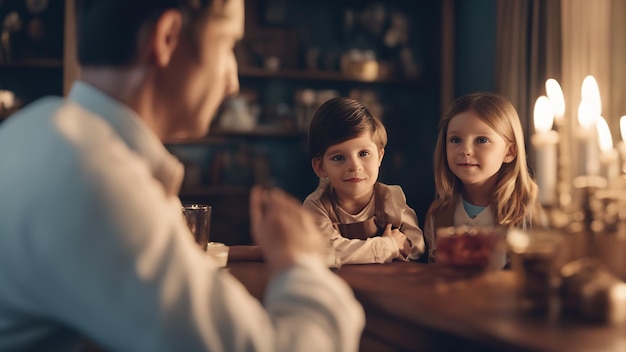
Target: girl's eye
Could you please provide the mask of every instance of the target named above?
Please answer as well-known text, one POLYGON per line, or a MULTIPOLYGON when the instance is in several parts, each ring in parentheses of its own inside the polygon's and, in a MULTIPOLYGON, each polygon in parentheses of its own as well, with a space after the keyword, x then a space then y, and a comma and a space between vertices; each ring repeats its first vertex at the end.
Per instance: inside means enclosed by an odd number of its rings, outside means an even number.
POLYGON ((344 157, 340 155, 336 155, 329 158, 333 161, 343 161, 344 159, 344 157))
POLYGON ((476 140, 477 143, 480 144, 488 143, 489 141, 489 139, 485 137, 478 137, 476 140))
POLYGON ((460 143, 461 139, 458 137, 451 137, 450 139, 449 137, 449 142, 452 143, 460 143))
POLYGON ((363 151, 359 152, 359 156, 361 157, 364 157, 370 155, 370 152, 368 151, 363 151))

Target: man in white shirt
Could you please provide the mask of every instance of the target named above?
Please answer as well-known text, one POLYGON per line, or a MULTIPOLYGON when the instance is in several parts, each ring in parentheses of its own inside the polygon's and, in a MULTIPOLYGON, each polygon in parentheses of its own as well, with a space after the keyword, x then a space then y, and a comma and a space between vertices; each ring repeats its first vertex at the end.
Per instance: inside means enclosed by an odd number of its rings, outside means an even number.
POLYGON ((272 277, 262 306, 244 287, 198 248, 182 219, 177 194, 183 177, 183 166, 161 145, 164 138, 204 136, 221 99, 238 91, 237 66, 232 47, 243 36, 243 0, 77 0, 78 52, 83 74, 66 99, 51 96, 32 103, 0 125, 0 351, 77 351, 85 340, 107 351, 229 351, 250 350, 273 351, 356 351, 364 322, 363 311, 347 285, 327 269, 319 254, 320 236, 312 220, 295 199, 278 190, 253 189, 250 197, 252 233, 262 250, 272 277))

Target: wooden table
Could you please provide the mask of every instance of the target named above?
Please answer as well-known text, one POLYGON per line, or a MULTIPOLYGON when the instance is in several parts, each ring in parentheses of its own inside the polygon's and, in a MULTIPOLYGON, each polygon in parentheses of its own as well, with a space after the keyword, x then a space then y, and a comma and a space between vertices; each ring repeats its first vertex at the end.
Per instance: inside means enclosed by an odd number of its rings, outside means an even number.
MULTIPOLYGON (((459 270, 432 264, 395 262, 388 264, 346 265, 335 272, 348 283, 366 311, 366 326, 361 343, 361 351, 588 351, 626 351, 626 325, 609 326, 592 324, 554 311, 548 314, 532 314, 522 310, 516 297, 513 273, 509 271, 498 271, 487 273, 459 270)), ((233 260, 229 261, 228 267, 233 275, 242 282, 255 297, 262 299, 267 282, 267 271, 264 262, 236 260, 238 251, 235 247, 233 260)))

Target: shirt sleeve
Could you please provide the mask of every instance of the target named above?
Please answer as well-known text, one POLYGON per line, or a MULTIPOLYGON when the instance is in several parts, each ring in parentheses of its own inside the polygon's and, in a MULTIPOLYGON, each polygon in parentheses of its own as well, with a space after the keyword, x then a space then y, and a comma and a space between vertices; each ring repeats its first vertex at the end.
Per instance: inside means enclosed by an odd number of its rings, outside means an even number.
POLYGON ((315 222, 323 235, 337 251, 341 253, 341 260, 343 264, 389 263, 399 256, 399 249, 393 239, 389 237, 373 237, 365 240, 345 238, 335 229, 328 213, 322 204, 318 200, 314 200, 309 197, 304 202, 304 207, 309 210, 313 214, 315 222))
POLYGON ((145 162, 120 142, 103 148, 96 146, 87 154, 61 160, 62 166, 49 173, 49 187, 40 187, 38 201, 25 213, 24 237, 16 248, 26 259, 16 271, 16 285, 25 293, 20 302, 23 308, 78 332, 106 350, 125 351, 294 351, 305 345, 308 350, 341 351, 356 351, 364 322, 363 312, 348 286, 325 267, 321 261, 298 264, 270 281, 266 310, 229 272, 220 269, 195 243, 182 219, 178 197, 166 195, 160 183, 153 178, 145 162))
POLYGON ((418 219, 416 213, 406 202, 406 198, 404 193, 400 186, 388 186, 389 192, 386 196, 385 201, 385 211, 393 224, 399 223, 400 230, 407 238, 410 241, 411 247, 408 255, 402 259, 409 260, 418 260, 425 251, 424 235, 418 224, 418 219))
POLYGON ((434 218, 433 214, 427 214, 425 221, 424 230, 424 239, 425 239, 428 258, 428 263, 435 263, 436 241, 434 218))

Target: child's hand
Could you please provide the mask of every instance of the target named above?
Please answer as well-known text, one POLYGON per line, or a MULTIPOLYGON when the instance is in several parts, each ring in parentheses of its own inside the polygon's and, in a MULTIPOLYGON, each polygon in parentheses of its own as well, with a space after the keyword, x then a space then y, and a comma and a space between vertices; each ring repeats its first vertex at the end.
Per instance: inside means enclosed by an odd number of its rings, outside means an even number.
POLYGON ((410 249, 408 240, 404 234, 397 228, 392 228, 392 224, 387 224, 387 225, 383 233, 383 237, 392 237, 396 243, 400 251, 400 255, 406 257, 409 253, 410 249))

